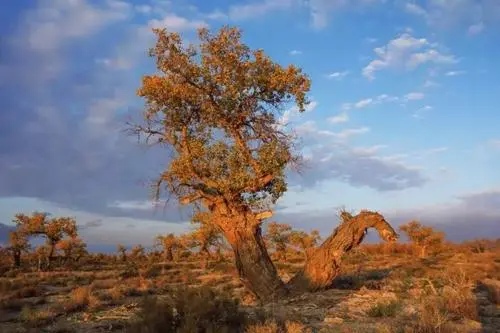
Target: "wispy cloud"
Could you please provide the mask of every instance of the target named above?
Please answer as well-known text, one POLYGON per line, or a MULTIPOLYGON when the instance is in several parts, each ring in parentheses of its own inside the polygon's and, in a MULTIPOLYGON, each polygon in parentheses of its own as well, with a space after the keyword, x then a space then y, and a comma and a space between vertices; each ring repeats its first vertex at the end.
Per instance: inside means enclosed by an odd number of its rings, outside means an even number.
POLYGON ((409 93, 404 96, 404 100, 409 101, 421 100, 425 98, 425 94, 420 92, 412 92, 410 93, 409 93))
POLYGON ((252 19, 257 17, 261 17, 275 11, 283 10, 291 8, 294 4, 294 0, 265 0, 262 1, 239 5, 233 5, 229 8, 228 15, 230 19, 236 21, 252 19))
POLYGON ((412 114, 412 118, 413 117, 417 119, 423 119, 426 115, 429 112, 433 110, 433 107, 429 105, 425 105, 425 106, 419 109, 412 114))
POLYGON ((350 119, 346 111, 335 116, 329 117, 327 120, 329 123, 334 124, 344 123, 348 121, 350 119))
POLYGON ((302 51, 298 50, 293 50, 288 53, 293 56, 296 55, 301 55, 302 53, 302 51))
POLYGON ((404 7, 405 11, 412 14, 421 16, 426 17, 428 16, 427 11, 418 5, 414 3, 409 3, 409 2, 404 5, 404 7))
POLYGON ((349 71, 343 71, 339 72, 334 72, 326 75, 327 78, 330 79, 338 80, 339 81, 346 77, 349 73, 349 71))
POLYGON ((458 76, 466 74, 466 71, 462 70, 458 70, 454 71, 449 71, 444 74, 447 76, 458 76))
POLYGON ((423 87, 425 88, 429 88, 441 86, 436 82, 432 80, 428 79, 424 82, 423 87))
POLYGON ((484 23, 482 22, 478 22, 480 23, 474 24, 469 26, 468 31, 468 35, 473 36, 478 34, 482 32, 486 27, 484 23))

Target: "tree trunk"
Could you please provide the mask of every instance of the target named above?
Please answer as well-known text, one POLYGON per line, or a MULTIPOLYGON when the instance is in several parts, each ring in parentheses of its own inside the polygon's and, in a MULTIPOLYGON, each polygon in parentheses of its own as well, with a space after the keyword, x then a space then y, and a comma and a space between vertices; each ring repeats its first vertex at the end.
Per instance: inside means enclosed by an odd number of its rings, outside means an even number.
POLYGON ((171 247, 169 247, 165 249, 165 257, 167 261, 173 261, 174 257, 173 259, 173 251, 171 247))
POLYGON ((49 246, 48 260, 47 265, 47 269, 50 270, 52 266, 53 260, 54 262, 54 257, 56 242, 51 242, 49 246))
POLYGON ((14 250, 13 253, 14 265, 17 269, 18 268, 21 266, 21 251, 14 250))
POLYGON ((227 239, 233 249, 235 257, 235 262, 240 278, 245 286, 258 297, 257 298, 262 301, 270 301, 284 297, 289 293, 285 285, 278 276, 276 269, 271 260, 263 242, 260 225, 255 225, 245 229, 241 228, 224 231, 227 239))
POLYGON ((363 212, 351 218, 340 225, 331 236, 326 239, 321 246, 311 251, 308 255, 303 269, 296 274, 288 283, 288 287, 295 292, 310 291, 315 291, 329 287, 340 271, 340 267, 343 255, 361 243, 365 235, 367 229, 371 227, 376 228, 382 238, 387 241, 393 241, 397 239, 397 235, 390 225, 386 222, 379 213, 363 212))

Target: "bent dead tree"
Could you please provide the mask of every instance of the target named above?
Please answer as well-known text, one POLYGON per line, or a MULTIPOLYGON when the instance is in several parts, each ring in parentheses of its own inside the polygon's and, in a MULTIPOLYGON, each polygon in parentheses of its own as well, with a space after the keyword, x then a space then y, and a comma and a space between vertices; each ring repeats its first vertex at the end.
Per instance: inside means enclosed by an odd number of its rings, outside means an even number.
MULTIPOLYGON (((145 124, 130 124, 133 133, 145 138, 149 144, 159 144, 171 149, 171 162, 154 185, 157 200, 162 189, 178 198, 180 204, 192 204, 197 211, 209 214, 209 221, 221 231, 234 251, 237 269, 244 284, 262 300, 286 296, 289 290, 279 277, 266 249, 261 232, 262 221, 272 216, 272 207, 286 191, 285 168, 296 165, 300 159, 294 148, 294 137, 280 120, 281 113, 293 103, 299 112, 303 112, 308 103, 306 95, 310 88, 310 80, 300 69, 292 65, 285 68, 275 63, 261 50, 251 50, 241 42, 240 30, 224 26, 215 36, 206 29, 198 30, 199 46, 183 44, 180 35, 156 28, 157 42, 149 54, 156 59, 158 74, 144 76, 138 95, 146 99, 145 124)), ((327 284, 321 274, 311 274, 320 263, 319 257, 331 260, 332 256, 323 254, 329 245, 328 240, 308 260, 302 279, 314 279, 310 284, 294 282, 293 286, 303 285, 316 286, 327 284), (321 277, 322 282, 315 282, 316 277, 321 277)), ((330 246, 341 246, 335 237, 330 246)))

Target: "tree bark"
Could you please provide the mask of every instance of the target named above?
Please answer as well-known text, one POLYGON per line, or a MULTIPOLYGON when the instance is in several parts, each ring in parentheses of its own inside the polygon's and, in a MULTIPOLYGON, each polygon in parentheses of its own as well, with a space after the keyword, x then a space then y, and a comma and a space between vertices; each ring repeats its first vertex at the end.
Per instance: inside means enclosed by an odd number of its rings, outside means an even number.
POLYGON ((275 300, 284 297, 288 294, 288 290, 285 285, 279 277, 277 271, 270 258, 266 248, 262 237, 260 225, 256 225, 245 229, 236 229, 225 231, 226 238, 231 245, 233 249, 235 257, 235 263, 241 280, 248 289, 255 294, 258 299, 265 302, 275 300))
POLYGON ((382 238, 387 241, 393 241, 397 239, 397 234, 379 213, 363 212, 351 218, 340 225, 331 236, 326 239, 321 246, 311 251, 308 255, 303 269, 296 274, 288 283, 288 287, 295 292, 314 291, 326 288, 332 285, 334 279, 339 273, 343 255, 361 243, 364 238, 367 229, 371 227, 376 228, 382 238))
POLYGON ((21 251, 15 250, 13 252, 14 265, 17 269, 18 268, 21 266, 21 251))

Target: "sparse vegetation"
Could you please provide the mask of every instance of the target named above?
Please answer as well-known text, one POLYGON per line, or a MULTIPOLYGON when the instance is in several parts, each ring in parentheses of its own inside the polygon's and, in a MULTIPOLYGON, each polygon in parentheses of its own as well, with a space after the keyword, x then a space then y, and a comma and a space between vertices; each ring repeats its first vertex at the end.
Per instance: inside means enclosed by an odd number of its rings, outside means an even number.
POLYGON ((457 244, 445 241, 445 234, 414 220, 399 227, 411 243, 396 243, 399 236, 381 213, 364 210, 357 213, 342 210, 337 228, 320 244, 319 231, 295 231, 291 225, 274 222, 263 228, 263 221, 273 216, 272 207, 287 189, 285 169, 299 164, 300 156, 295 149, 295 137, 276 120, 285 105, 294 104, 300 112, 305 110, 311 80, 296 66, 282 67, 259 50, 252 50, 242 43, 239 29, 224 27, 215 35, 204 29, 199 30, 199 45, 185 45, 178 34, 156 29, 157 43, 151 52, 159 73, 144 77, 139 93, 146 101, 145 124, 131 126, 132 132, 173 150, 172 160, 155 185, 155 199, 159 199, 163 187, 181 203, 194 205, 193 223, 195 230, 181 236, 170 233, 157 236, 155 247, 117 245, 117 254, 89 253, 72 217, 50 217, 48 213, 17 214, 13 220, 17 227, 10 235, 7 248, 0 248, 0 332, 96 332, 109 331, 135 333, 184 332, 296 333, 301 332, 401 332, 409 333, 494 332, 500 331, 500 240, 478 240, 457 244), (369 228, 374 228, 385 244, 362 244, 369 228), (42 244, 33 240, 38 237, 44 238, 42 244))

